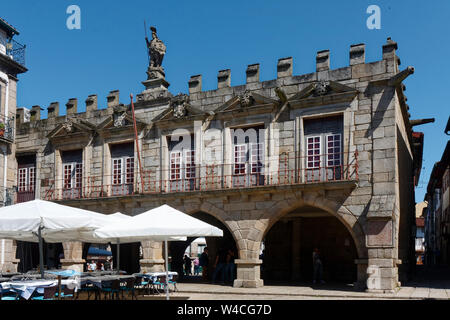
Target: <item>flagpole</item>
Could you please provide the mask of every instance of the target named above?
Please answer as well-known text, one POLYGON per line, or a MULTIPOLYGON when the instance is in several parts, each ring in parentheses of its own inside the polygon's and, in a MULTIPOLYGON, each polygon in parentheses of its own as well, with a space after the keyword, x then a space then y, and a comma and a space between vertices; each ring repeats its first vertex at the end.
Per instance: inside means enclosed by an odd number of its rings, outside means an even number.
POLYGON ((168 278, 168 246, 167 237, 165 240, 165 256, 166 274, 166 300, 169 300, 169 295, 168 278))

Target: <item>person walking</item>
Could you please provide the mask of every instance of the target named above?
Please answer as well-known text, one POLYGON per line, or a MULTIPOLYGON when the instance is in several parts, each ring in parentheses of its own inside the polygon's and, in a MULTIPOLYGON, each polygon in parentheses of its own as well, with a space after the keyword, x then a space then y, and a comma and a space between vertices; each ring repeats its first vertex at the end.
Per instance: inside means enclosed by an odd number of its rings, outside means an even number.
POLYGON ((199 259, 197 256, 194 260, 194 275, 197 276, 199 275, 199 259))
POLYGON ((223 248, 221 249, 220 249, 216 258, 214 266, 214 271, 212 279, 212 284, 216 283, 217 278, 220 277, 220 283, 224 285, 225 272, 225 268, 227 260, 227 252, 228 251, 223 248))
POLYGON ((185 275, 191 275, 192 260, 191 259, 188 255, 185 255, 184 258, 185 275))
POLYGON ((318 248, 314 248, 312 256, 313 260, 313 284, 315 284, 317 280, 318 281, 323 284, 324 282, 322 276, 323 278, 323 264, 321 259, 320 252, 318 248))
POLYGON ((208 279, 208 272, 209 260, 208 249, 209 248, 205 247, 202 254, 201 255, 199 260, 199 264, 202 269, 202 279, 203 281, 207 281, 208 279))
POLYGON ((227 253, 226 263, 225 274, 226 275, 225 278, 226 283, 231 284, 232 286, 235 276, 234 277, 235 271, 235 255, 233 250, 229 249, 227 253))

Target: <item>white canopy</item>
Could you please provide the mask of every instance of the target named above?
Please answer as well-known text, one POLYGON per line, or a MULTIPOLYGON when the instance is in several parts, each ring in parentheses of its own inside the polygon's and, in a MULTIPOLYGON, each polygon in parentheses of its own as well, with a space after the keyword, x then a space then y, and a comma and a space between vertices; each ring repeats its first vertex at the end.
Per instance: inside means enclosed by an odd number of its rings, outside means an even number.
POLYGON ((81 232, 91 231, 117 220, 117 218, 112 218, 102 214, 77 208, 66 206, 43 200, 35 200, 17 204, 0 208, 0 238, 11 239, 25 241, 38 242, 38 230, 40 226, 42 237, 48 242, 56 242, 76 240, 82 240, 80 237, 81 232))
POLYGON ((94 232, 94 236, 100 238, 107 238, 111 239, 116 238, 120 239, 120 243, 134 242, 144 240, 164 241, 165 240, 179 240, 183 237, 223 236, 223 231, 198 219, 192 217, 167 205, 165 205, 155 208, 124 221, 114 223, 98 229, 94 232))

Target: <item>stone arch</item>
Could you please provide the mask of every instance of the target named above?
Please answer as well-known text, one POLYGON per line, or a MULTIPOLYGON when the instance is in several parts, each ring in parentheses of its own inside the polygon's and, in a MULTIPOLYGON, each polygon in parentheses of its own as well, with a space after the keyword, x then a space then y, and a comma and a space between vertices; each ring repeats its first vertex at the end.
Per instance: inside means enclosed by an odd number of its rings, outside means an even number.
POLYGON ((262 220, 267 222, 264 223, 265 227, 258 235, 257 241, 261 242, 266 234, 277 221, 290 212, 302 206, 309 206, 318 208, 323 210, 335 217, 342 223, 349 232, 356 246, 358 257, 360 259, 367 258, 367 249, 365 245, 365 234, 361 225, 356 216, 347 208, 337 201, 325 198, 325 193, 315 192, 304 192, 300 197, 277 201, 273 206, 266 210, 262 220))
POLYGON ((238 226, 236 222, 231 220, 226 220, 226 218, 230 216, 227 212, 219 208, 213 204, 207 201, 202 201, 201 203, 191 204, 186 204, 183 209, 183 206, 179 206, 178 208, 191 216, 197 212, 203 212, 212 216, 222 223, 228 230, 232 235, 237 247, 239 251, 241 250, 240 245, 243 241, 242 236, 238 229, 238 226))

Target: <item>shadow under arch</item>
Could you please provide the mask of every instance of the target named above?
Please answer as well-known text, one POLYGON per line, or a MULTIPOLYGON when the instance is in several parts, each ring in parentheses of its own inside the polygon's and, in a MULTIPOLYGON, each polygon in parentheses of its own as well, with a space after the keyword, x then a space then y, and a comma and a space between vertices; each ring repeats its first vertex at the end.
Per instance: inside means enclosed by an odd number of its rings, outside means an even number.
MULTIPOLYGON (((140 250, 141 242, 134 242, 132 243, 128 243, 120 244, 120 270, 125 271, 129 274, 137 273, 140 272, 140 250)), ((88 258, 88 251, 91 246, 105 246, 105 244, 83 243, 82 257, 85 261, 83 268, 84 272, 88 271, 86 263, 90 261, 88 258)), ((117 245, 113 244, 110 244, 112 257, 112 265, 114 270, 118 269, 117 268, 117 245)))
MULTIPOLYGON (((233 233, 229 229, 227 225, 212 214, 202 211, 197 211, 193 213, 187 213, 191 216, 214 226, 222 230, 223 230, 223 237, 205 237, 206 241, 206 246, 208 249, 209 262, 207 270, 207 280, 211 280, 215 259, 220 249, 229 249, 233 250, 236 257, 238 253, 237 244, 233 233)), ((184 268, 183 270, 184 263, 183 258, 186 250, 197 237, 188 237, 186 241, 169 241, 169 255, 171 258, 171 271, 176 271, 179 275, 179 281, 181 282, 189 280, 184 275, 184 268)))
MULTIPOLYGON (((20 241, 16 240, 16 254, 15 258, 20 260, 17 267, 18 272, 26 273, 31 270, 39 268, 39 243, 20 241)), ((51 269, 59 269, 61 262, 59 261, 63 258, 64 252, 62 243, 48 243, 43 240, 44 268, 51 269)))
POLYGON ((364 230, 357 218, 349 209, 334 201, 330 201, 323 197, 312 198, 308 197, 303 197, 303 198, 293 203, 281 201, 268 210, 266 214, 263 218, 269 220, 263 233, 262 231, 257 241, 262 241, 273 225, 289 213, 299 208, 306 206, 312 207, 323 210, 336 218, 340 221, 350 234, 356 246, 358 257, 358 259, 364 259, 368 256, 365 244, 365 235, 364 230), (277 212, 274 215, 273 212, 277 212))
POLYGON ((306 281, 310 282, 313 278, 312 250, 317 247, 326 256, 324 265, 327 269, 324 274, 325 280, 353 282, 357 281, 357 268, 355 260, 365 255, 364 245, 365 239, 361 226, 355 217, 337 204, 325 199, 316 198, 311 201, 300 200, 295 202, 278 203, 271 208, 272 215, 267 217, 266 229, 260 233, 260 240, 264 245, 262 272, 262 277, 266 284, 273 280, 294 281, 301 282, 306 281))

